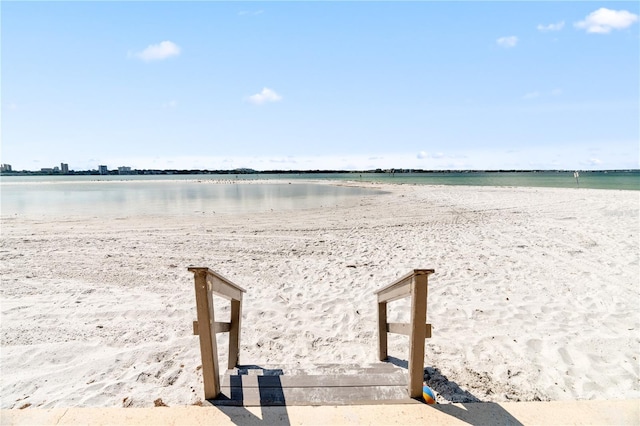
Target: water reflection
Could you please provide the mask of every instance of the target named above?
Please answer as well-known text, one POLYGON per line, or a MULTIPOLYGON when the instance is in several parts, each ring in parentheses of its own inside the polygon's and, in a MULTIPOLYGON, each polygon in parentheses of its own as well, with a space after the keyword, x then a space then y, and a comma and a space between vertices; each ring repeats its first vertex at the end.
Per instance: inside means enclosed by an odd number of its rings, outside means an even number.
POLYGON ((167 181, 89 182, 33 183, 8 183, 2 183, 2 215, 57 216, 123 216, 156 214, 179 215, 210 213, 235 213, 308 208, 356 202, 359 196, 382 192, 363 188, 303 183, 286 184, 266 183, 257 184, 167 181))

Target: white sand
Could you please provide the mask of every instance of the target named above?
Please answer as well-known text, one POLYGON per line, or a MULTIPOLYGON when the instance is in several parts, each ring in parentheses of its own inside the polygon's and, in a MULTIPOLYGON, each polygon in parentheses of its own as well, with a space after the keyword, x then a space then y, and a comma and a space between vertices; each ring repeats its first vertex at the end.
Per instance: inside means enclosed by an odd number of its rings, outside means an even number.
MULTIPOLYGON (((186 270, 189 265, 211 267, 248 290, 244 305, 241 350, 242 364, 295 366, 322 363, 364 364, 376 361, 377 350, 375 290, 414 268, 434 268, 437 272, 430 277, 428 321, 433 324, 433 338, 427 340, 425 361, 433 388, 440 392, 439 402, 640 398, 640 262, 640 192, 608 190, 370 185, 388 190, 389 194, 363 197, 357 207, 335 206, 316 209, 241 215, 199 214, 191 217, 53 218, 47 219, 3 218, 1 245, 1 407, 151 406, 158 397, 170 406, 197 403, 203 395, 198 341, 190 325, 196 319, 193 275, 186 270)), ((390 355, 406 360, 408 348, 405 336, 391 336, 390 355)), ((406 302, 393 302, 389 321, 408 321, 406 302)), ((226 335, 220 335, 221 364, 226 354, 226 335)), ((227 304, 221 299, 217 311, 228 316, 227 304)))

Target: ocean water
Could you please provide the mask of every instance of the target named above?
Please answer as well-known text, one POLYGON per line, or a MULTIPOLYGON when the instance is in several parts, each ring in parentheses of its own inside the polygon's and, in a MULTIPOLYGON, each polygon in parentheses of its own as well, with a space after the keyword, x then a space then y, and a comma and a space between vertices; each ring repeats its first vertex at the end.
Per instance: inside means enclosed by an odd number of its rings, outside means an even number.
MULTIPOLYGON (((455 185, 476 186, 531 187, 581 188, 602 189, 640 190, 640 169, 631 171, 579 172, 578 182, 574 176, 574 172, 560 171, 520 172, 441 172, 419 173, 358 173, 298 174, 281 174, 272 176, 281 179, 325 179, 424 185, 455 185)), ((271 175, 260 175, 260 178, 270 178, 271 175)))
POLYGON ((640 190, 640 170, 630 170, 626 171, 581 171, 577 182, 572 171, 534 171, 512 172, 440 172, 418 173, 321 173, 244 174, 162 175, 144 175, 70 176, 1 176, 0 184, 21 183, 97 182, 186 180, 199 180, 231 182, 237 180, 325 180, 356 181, 432 185, 500 186, 578 188, 631 190, 640 190))
POLYGON ((70 176, 4 176, 0 179, 1 213, 4 217, 14 215, 43 216, 59 215, 112 217, 150 214, 213 214, 308 208, 357 202, 359 196, 376 194, 374 189, 305 183, 301 180, 322 180, 353 181, 424 185, 448 185, 586 188, 616 190, 640 190, 640 171, 581 172, 577 181, 572 172, 450 172, 418 173, 338 173, 187 175, 70 176), (262 180, 260 184, 237 184, 242 180, 262 180), (268 183, 276 179, 287 183, 268 183))

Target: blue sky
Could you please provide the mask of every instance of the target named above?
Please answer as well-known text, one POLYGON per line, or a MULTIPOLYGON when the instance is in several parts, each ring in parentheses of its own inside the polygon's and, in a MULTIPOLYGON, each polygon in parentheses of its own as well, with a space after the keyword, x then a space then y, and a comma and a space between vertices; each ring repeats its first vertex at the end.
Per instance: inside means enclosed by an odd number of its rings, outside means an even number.
POLYGON ((72 170, 95 169, 100 164, 138 168, 223 169, 361 169, 384 168, 460 169, 601 169, 640 168, 640 39, 638 2, 81 2, 1 2, 2 161, 18 169, 37 170, 67 162, 72 170))

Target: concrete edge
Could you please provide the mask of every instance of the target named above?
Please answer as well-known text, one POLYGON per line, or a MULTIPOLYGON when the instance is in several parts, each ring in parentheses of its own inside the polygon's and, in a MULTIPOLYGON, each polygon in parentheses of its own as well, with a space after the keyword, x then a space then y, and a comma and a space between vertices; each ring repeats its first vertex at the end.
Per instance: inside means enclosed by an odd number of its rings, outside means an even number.
POLYGON ((0 425, 149 425, 234 425, 306 424, 311 425, 329 424, 334 425, 348 424, 423 425, 495 425, 499 424, 520 425, 554 425, 558 424, 585 425, 640 425, 640 399, 623 400, 572 401, 444 404, 433 406, 422 404, 331 406, 242 407, 187 406, 142 408, 98 408, 6 409, 0 410, 0 425))

